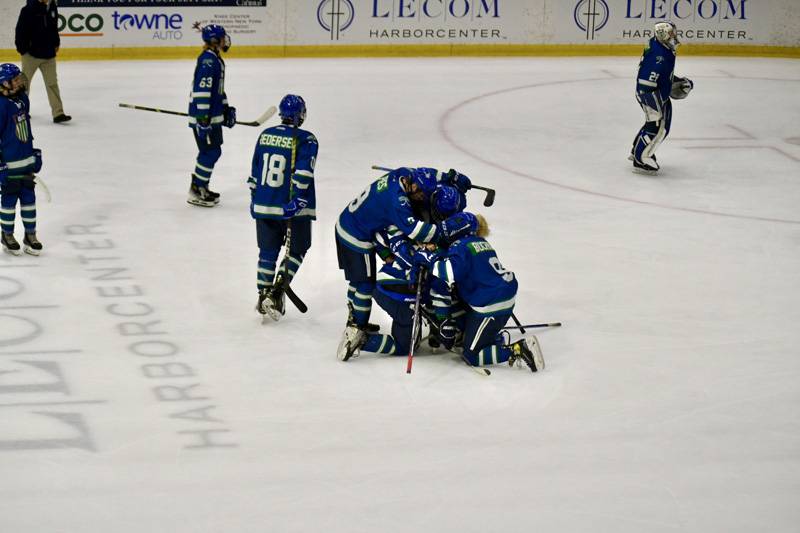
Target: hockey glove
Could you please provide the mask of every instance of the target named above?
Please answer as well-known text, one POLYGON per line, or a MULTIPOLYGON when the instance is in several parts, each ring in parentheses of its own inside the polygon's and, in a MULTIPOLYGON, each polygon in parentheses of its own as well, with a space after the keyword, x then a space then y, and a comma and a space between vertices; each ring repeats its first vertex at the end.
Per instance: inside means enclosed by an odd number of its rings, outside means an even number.
POLYGON ((693 83, 691 79, 679 77, 675 77, 672 83, 670 97, 674 99, 683 99, 687 97, 693 88, 693 83))
POLYGON ((35 159, 34 168, 33 170, 35 174, 36 173, 40 172, 42 168, 42 153, 40 149, 34 149, 33 151, 33 155, 35 159))
POLYGON ((451 243, 462 237, 476 233, 478 228, 478 223, 477 218, 474 214, 467 212, 462 212, 454 215, 441 223, 441 231, 447 241, 451 243))
POLYGON ((454 346, 458 331, 457 325, 454 319, 450 318, 446 318, 445 320, 439 321, 435 319, 430 323, 434 331, 435 335, 439 340, 442 346, 444 346, 447 350, 451 350, 454 346))
POLYGON ((4 186, 7 180, 8 176, 8 168, 6 164, 0 162, 0 187, 4 186))
POLYGON ((224 109, 224 118, 223 125, 229 128, 233 128, 236 122, 237 115, 236 112, 236 108, 232 106, 226 106, 224 109))
POLYGON ((446 181, 451 185, 457 189, 464 195, 471 187, 471 180, 465 175, 458 172, 454 169, 450 169, 446 176, 446 181))
POLYGON ((308 201, 302 197, 297 197, 289 202, 289 203, 283 206, 284 213, 283 218, 291 218, 298 215, 308 205, 308 201))

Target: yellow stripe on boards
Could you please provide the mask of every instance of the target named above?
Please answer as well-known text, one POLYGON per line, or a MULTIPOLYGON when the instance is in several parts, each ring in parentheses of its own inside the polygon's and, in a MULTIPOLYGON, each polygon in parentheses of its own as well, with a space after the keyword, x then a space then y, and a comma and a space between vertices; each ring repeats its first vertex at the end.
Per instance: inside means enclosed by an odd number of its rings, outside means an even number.
MULTIPOLYGON (((492 56, 507 57, 520 56, 537 57, 560 56, 640 56, 645 43, 632 45, 565 44, 559 45, 531 44, 482 45, 474 44, 430 45, 321 45, 295 46, 235 46, 223 57, 238 58, 327 57, 485 57, 492 56)), ((151 60, 194 59, 201 52, 201 47, 112 47, 108 48, 64 48, 59 52, 58 60, 151 60)), ((800 47, 788 47, 757 45, 684 44, 679 49, 679 56, 719 56, 800 58, 800 47)), ((14 49, 0 49, 0 62, 19 62, 20 58, 14 49)))

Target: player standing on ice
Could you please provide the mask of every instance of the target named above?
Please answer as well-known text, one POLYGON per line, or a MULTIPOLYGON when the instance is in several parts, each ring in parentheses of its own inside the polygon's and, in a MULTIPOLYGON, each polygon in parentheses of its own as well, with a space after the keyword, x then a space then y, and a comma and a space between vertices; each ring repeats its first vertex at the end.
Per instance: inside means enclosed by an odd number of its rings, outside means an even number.
POLYGON ((670 97, 678 99, 686 98, 693 87, 693 82, 687 78, 673 77, 677 48, 679 44, 676 25, 671 22, 659 22, 654 25, 655 36, 651 38, 643 53, 638 68, 636 97, 646 116, 646 121, 634 140, 632 151, 629 159, 633 161, 634 172, 654 175, 659 169, 655 154, 657 148, 669 134, 672 116, 672 106, 670 97))
POLYGON ((495 251, 485 238, 489 233, 488 224, 482 216, 465 212, 455 214, 442 223, 442 233, 449 246, 444 256, 434 261, 430 266, 431 292, 435 314, 431 321, 431 330, 445 348, 452 349, 460 327, 454 317, 456 311, 451 302, 456 299, 463 303, 463 308, 466 312, 463 321, 463 357, 472 367, 507 362, 512 365, 521 359, 534 372, 544 369, 544 360, 536 337, 532 336, 512 344, 505 344, 501 330, 512 316, 518 284, 513 272, 505 269, 500 262, 495 251))
POLYGON ((284 96, 279 105, 279 113, 283 124, 263 130, 257 141, 253 157, 251 175, 248 179, 251 190, 251 214, 256 222, 259 255, 257 281, 259 293, 257 308, 260 314, 267 314, 276 322, 285 312, 285 284, 289 284, 300 267, 311 244, 311 221, 316 219, 315 204, 314 168, 318 151, 318 141, 311 132, 299 128, 306 118, 306 104, 302 97, 292 94, 284 96), (290 247, 276 275, 276 261, 287 236, 287 218, 292 220, 290 247))
POLYGON ((363 342, 367 331, 376 276, 375 234, 392 226, 412 240, 424 243, 436 242, 439 235, 435 225, 417 220, 412 210, 411 202, 427 202, 437 183, 435 173, 428 169, 414 169, 402 167, 390 172, 371 184, 343 210, 337 221, 335 230, 339 268, 343 270, 349 284, 347 297, 349 310, 347 325, 337 351, 338 358, 346 362, 363 342))
POLYGON ((0 65, 0 227, 2 231, 1 240, 3 249, 14 255, 20 255, 20 246, 14 236, 16 205, 19 200, 21 217, 25 231, 24 242, 24 252, 33 255, 40 255, 42 247, 36 236, 36 213, 35 174, 41 170, 42 164, 41 150, 34 149, 29 114, 29 99, 24 89, 25 79, 19 68, 15 64, 7 63, 0 65))
POLYGON ((220 53, 228 51, 231 43, 230 38, 222 26, 212 24, 202 28, 202 38, 205 44, 196 64, 189 107, 189 126, 192 130, 199 150, 187 200, 190 204, 205 207, 213 207, 219 203, 219 194, 210 190, 209 185, 214 166, 221 155, 221 146, 223 142, 222 125, 232 129, 236 121, 236 109, 228 104, 225 88, 225 65, 220 53))

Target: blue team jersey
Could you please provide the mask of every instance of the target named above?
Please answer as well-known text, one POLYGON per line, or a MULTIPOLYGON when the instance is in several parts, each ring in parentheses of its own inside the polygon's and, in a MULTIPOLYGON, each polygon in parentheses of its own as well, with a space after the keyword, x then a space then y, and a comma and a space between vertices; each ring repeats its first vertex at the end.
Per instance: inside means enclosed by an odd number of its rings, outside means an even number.
POLYGON ((637 90, 646 92, 657 91, 664 102, 669 97, 672 87, 672 81, 676 55, 674 51, 662 44, 654 36, 644 51, 639 64, 637 79, 637 90))
POLYGON ((415 218, 411 207, 411 203, 400 181, 401 172, 393 171, 374 182, 347 206, 340 215, 336 224, 336 234, 340 241, 349 248, 360 253, 369 253, 375 246, 375 234, 384 229, 392 226, 413 240, 421 242, 435 242, 439 235, 435 225, 420 221, 415 218))
POLYGON ((200 118, 207 118, 212 125, 221 125, 224 120, 224 109, 228 104, 225 92, 225 64, 221 57, 211 50, 204 50, 198 57, 193 80, 188 113, 189 117, 189 126, 193 127, 200 118))
POLYGON ((467 304, 474 312, 484 315, 491 315, 507 313, 513 308, 518 287, 518 283, 513 272, 504 269, 491 245, 485 239, 475 236, 469 236, 453 242, 447 251, 446 257, 435 262, 432 268, 432 274, 454 289, 459 299, 467 304))
POLYGON ((301 197, 307 199, 308 205, 295 216, 316 219, 315 204, 314 170, 318 149, 317 139, 311 132, 297 128, 296 148, 293 155, 292 145, 293 139, 293 127, 288 125, 278 125, 264 130, 260 135, 254 151, 249 182, 254 185, 251 204, 251 215, 255 218, 282 219, 284 214, 283 206, 293 198, 301 197), (291 167, 294 167, 294 173, 289 175, 291 167))
POLYGON ((33 136, 31 130, 29 114, 29 100, 27 95, 22 91, 16 95, 9 97, 0 95, 0 161, 8 166, 8 174, 11 179, 30 175, 34 173, 35 159, 33 152, 33 136))

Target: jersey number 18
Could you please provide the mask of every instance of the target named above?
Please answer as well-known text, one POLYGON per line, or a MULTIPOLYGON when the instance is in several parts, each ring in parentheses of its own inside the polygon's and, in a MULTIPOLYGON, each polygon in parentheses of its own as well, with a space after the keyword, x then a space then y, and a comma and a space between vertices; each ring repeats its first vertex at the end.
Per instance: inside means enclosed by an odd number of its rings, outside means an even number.
POLYGON ((262 186, 267 185, 271 187, 278 188, 284 184, 286 167, 287 161, 285 156, 281 154, 276 154, 264 153, 263 158, 261 181, 262 186))

